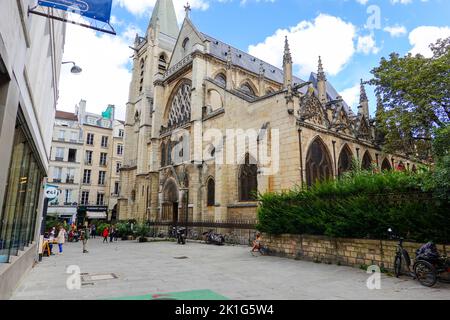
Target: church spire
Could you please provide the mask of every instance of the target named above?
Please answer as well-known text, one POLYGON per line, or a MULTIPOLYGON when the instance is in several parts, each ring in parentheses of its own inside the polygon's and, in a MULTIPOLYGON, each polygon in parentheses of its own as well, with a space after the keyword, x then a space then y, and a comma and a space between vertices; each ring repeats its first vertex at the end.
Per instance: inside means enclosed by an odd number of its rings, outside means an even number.
POLYGON ((318 64, 317 83, 318 97, 321 103, 325 104, 328 102, 327 95, 327 83, 326 85, 327 80, 326 77, 322 63, 321 57, 319 56, 318 64))
POLYGON ((327 80, 326 77, 322 63, 321 56, 319 56, 318 67, 317 80, 320 81, 325 81, 327 80))
POLYGON ((165 34, 174 38, 178 38, 179 29, 175 12, 174 6, 172 0, 157 0, 157 1, 154 7, 148 29, 152 29, 155 30, 159 28, 159 32, 165 34))
POLYGON ((287 35, 285 38, 285 43, 283 61, 284 82, 284 88, 289 88, 292 84, 293 74, 292 61, 292 57, 290 51, 287 35))
POLYGON ((360 105, 362 109, 361 111, 364 116, 365 116, 368 121, 369 117, 369 102, 366 91, 364 85, 363 79, 361 79, 360 86, 360 105))

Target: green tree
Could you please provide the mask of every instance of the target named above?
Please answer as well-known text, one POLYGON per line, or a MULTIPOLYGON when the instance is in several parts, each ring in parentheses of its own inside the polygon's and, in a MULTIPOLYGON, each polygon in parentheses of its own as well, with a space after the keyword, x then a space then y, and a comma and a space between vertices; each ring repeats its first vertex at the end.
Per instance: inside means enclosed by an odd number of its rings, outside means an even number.
POLYGON ((419 55, 414 56, 410 54, 402 57, 396 53, 392 53, 388 59, 382 58, 379 66, 372 70, 373 78, 368 82, 376 87, 376 92, 380 99, 377 114, 378 129, 383 135, 384 148, 386 152, 400 152, 423 159, 428 159, 431 154, 431 149, 434 129, 446 127, 450 119, 450 37, 430 46, 434 56, 430 58, 419 55))

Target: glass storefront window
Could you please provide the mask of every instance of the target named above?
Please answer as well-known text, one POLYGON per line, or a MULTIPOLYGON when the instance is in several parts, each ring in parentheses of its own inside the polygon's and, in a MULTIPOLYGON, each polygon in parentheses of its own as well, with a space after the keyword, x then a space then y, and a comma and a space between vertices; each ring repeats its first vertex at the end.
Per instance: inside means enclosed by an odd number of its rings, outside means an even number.
POLYGON ((8 183, 5 194, 5 201, 1 212, 0 237, 0 263, 6 263, 10 261, 10 256, 16 255, 34 240, 36 221, 38 215, 37 209, 40 191, 40 187, 43 174, 39 167, 30 144, 20 126, 16 126, 12 156, 9 169, 8 183))

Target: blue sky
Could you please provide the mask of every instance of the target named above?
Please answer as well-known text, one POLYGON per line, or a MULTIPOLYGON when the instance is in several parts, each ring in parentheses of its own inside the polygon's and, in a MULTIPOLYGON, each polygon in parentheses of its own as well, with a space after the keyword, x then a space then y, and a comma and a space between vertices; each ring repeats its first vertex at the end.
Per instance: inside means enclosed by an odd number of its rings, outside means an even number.
MULTIPOLYGON (((295 66, 294 73, 304 79, 317 68, 317 55, 321 55, 329 80, 355 110, 359 93, 359 78, 370 79, 370 70, 378 64, 381 57, 387 56, 392 52, 429 54, 427 46, 438 38, 450 36, 450 1, 446 0, 254 0, 191 0, 191 19, 199 30, 280 67, 284 35, 289 37, 295 66)), ((126 47, 132 43, 135 32, 145 33, 155 0, 114 0, 112 12, 113 20, 118 36, 102 35, 77 26, 68 27, 65 55, 65 59, 79 59, 85 74, 74 79, 66 70, 62 71, 60 109, 73 111, 73 105, 83 98, 87 100, 89 111, 98 112, 109 103, 118 105, 118 117, 123 118, 128 92, 131 50, 126 47)), ((184 16, 183 0, 173 0, 180 24, 184 16)), ((367 87, 373 113, 375 108, 373 90, 367 87)))

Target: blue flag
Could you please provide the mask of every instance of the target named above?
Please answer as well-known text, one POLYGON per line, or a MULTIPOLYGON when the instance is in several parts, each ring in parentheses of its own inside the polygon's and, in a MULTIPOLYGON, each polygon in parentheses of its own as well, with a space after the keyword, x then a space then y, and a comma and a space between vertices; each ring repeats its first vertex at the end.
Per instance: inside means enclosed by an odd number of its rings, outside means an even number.
POLYGON ((77 13, 83 16, 104 22, 109 23, 110 18, 111 14, 112 0, 39 0, 38 3, 39 5, 53 8, 71 12, 77 13))

